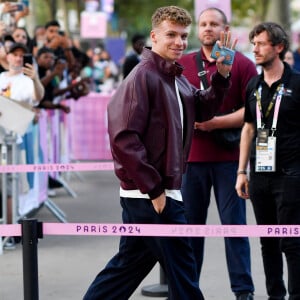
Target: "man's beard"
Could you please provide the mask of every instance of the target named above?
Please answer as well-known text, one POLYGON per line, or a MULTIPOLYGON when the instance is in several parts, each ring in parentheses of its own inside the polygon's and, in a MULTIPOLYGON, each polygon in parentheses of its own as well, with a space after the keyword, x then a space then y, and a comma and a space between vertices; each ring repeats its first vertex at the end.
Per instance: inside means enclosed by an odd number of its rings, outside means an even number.
POLYGON ((273 63, 275 58, 271 58, 261 63, 257 64, 258 65, 265 69, 266 68, 270 68, 268 67, 272 66, 273 63))
POLYGON ((202 42, 201 44, 204 46, 209 47, 213 47, 215 45, 216 41, 212 41, 208 42, 202 42))

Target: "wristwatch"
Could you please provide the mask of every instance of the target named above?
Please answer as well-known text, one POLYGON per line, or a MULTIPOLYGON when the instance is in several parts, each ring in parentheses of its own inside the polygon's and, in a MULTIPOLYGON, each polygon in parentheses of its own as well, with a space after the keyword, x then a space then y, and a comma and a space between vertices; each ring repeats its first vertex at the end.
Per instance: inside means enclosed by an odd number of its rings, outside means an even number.
POLYGON ((247 175, 247 171, 245 170, 238 170, 237 172, 237 176, 238 175, 242 174, 247 175))

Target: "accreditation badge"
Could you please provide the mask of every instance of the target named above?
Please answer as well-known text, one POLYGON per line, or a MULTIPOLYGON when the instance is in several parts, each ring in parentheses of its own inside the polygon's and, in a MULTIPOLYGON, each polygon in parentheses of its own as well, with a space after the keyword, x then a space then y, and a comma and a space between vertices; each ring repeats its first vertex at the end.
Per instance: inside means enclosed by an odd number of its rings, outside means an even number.
POLYGON ((255 171, 258 172, 275 172, 276 170, 275 156, 276 152, 276 137, 270 137, 268 136, 268 132, 266 132, 266 128, 258 131, 258 133, 256 141, 256 156, 255 171))

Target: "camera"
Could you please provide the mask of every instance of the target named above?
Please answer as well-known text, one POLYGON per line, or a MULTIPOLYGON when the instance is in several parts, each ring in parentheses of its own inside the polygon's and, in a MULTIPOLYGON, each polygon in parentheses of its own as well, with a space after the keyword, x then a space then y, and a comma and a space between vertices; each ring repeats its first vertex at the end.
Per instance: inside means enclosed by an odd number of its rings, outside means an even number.
POLYGON ((16 5, 15 3, 16 11, 23 11, 24 9, 24 4, 22 3, 17 3, 16 5))
POLYGON ((223 63, 228 65, 232 65, 234 59, 235 53, 235 51, 226 47, 224 47, 220 48, 216 42, 212 50, 211 57, 215 59, 217 59, 222 56, 226 57, 225 58, 225 59, 223 62, 223 63))

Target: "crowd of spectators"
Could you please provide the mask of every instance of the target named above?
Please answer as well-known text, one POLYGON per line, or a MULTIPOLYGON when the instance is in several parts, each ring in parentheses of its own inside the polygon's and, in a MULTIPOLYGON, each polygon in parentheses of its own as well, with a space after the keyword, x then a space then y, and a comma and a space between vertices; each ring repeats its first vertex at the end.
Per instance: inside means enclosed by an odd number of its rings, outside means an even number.
MULTIPOLYGON (((2 153, 7 153, 7 164, 61 163, 58 161, 49 161, 49 156, 44 154, 39 144, 42 135, 49 137, 49 132, 41 132, 40 120, 43 112, 49 115, 59 112, 60 116, 71 112, 68 102, 78 100, 92 91, 97 92, 112 91, 119 80, 120 68, 112 60, 108 51, 99 47, 85 51, 63 30, 57 20, 51 20, 37 26, 31 36, 26 27, 26 18, 30 12, 28 6, 23 6, 21 10, 18 2, 2 2, 0 6, 0 98, 14 100, 20 104, 25 105, 27 109, 34 111, 34 116, 24 135, 16 134, 13 130, 0 126, 0 146, 2 153), (17 148, 17 156, 13 155, 13 147, 17 148)), ((17 174, 17 194, 14 193, 14 176, 6 176, 7 185, 0 184, 1 197, 0 206, 0 223, 13 223, 17 221, 16 216, 24 216, 24 211, 20 207, 24 201, 32 201, 32 197, 38 197, 33 191, 37 182, 35 178, 36 174, 30 173, 17 174)), ((63 187, 58 176, 46 174, 47 196, 53 196, 52 188, 63 187)), ((15 243, 11 239, 4 244, 8 247, 15 243)), ((5 109, 1 108, 1 118, 6 114, 5 109)), ((0 159, 4 164, 4 155, 0 159)), ((48 147, 52 147, 51 140, 48 147)))

